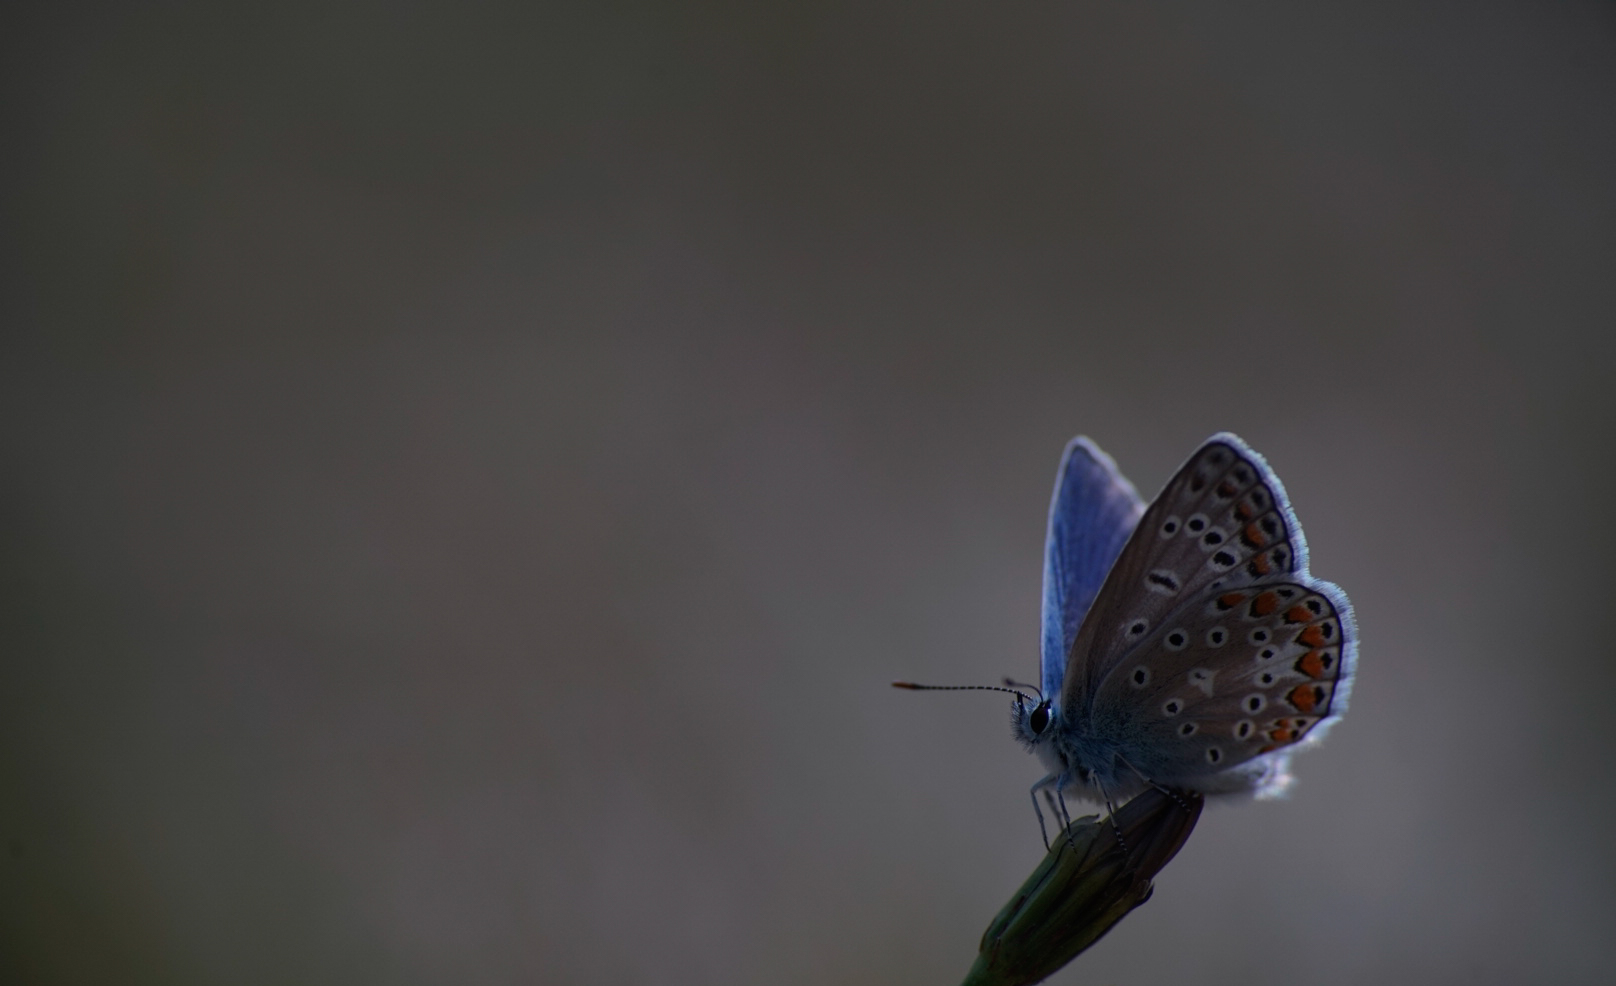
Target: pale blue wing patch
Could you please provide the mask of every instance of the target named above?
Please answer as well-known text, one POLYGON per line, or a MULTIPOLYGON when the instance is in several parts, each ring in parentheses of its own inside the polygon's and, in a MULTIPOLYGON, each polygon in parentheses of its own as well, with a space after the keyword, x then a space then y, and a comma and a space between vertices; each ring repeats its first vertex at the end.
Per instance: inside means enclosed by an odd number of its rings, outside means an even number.
POLYGON ((1044 574, 1041 688, 1050 699, 1059 696, 1072 646, 1084 618, 1144 510, 1144 504, 1132 484, 1120 474, 1113 460, 1084 436, 1070 441, 1060 463, 1049 515, 1044 574))

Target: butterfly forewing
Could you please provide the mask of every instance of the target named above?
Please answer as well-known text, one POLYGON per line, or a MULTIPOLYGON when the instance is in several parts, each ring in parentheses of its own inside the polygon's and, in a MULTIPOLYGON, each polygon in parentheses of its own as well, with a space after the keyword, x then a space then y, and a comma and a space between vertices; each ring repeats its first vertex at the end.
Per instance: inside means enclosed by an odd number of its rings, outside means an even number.
POLYGON ((1069 444, 1062 459, 1051 504, 1046 542, 1044 581, 1041 686, 1045 695, 1054 695, 1060 692, 1068 656, 1079 627, 1145 508, 1133 486, 1121 475, 1112 459, 1086 438, 1078 437, 1069 444))
POLYGON ((1062 692, 1062 708, 1075 713, 1087 709, 1102 680, 1148 638, 1153 637, 1168 614, 1218 592, 1281 579, 1305 570, 1307 553, 1281 483, 1260 457, 1232 434, 1219 434, 1206 442, 1172 478, 1141 519, 1090 608, 1070 652, 1062 692))
POLYGON ((1101 683, 1092 703, 1096 714, 1119 721, 1136 767, 1152 778, 1169 782, 1219 772, 1308 738, 1344 710, 1351 669, 1354 630, 1344 595, 1335 586, 1307 578, 1264 582, 1242 588, 1206 589, 1170 613, 1101 683))

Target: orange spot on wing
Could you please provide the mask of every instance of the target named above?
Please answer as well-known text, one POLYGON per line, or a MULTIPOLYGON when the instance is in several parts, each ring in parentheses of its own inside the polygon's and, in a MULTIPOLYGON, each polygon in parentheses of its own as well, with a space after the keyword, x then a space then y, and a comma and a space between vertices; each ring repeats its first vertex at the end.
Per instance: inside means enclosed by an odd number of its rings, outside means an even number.
POLYGON ((1227 593, 1220 597, 1218 601, 1222 609, 1229 609, 1243 601, 1247 597, 1242 593, 1227 593))
POLYGON ((1257 556, 1254 560, 1253 564, 1259 575, 1268 575, 1272 570, 1272 565, 1268 552, 1257 556))
POLYGON ((1311 619, 1313 615, 1305 606, 1299 605, 1295 605, 1286 611, 1284 618, 1287 623, 1304 623, 1311 619))
POLYGON ((1281 603, 1279 597, 1276 592, 1269 591, 1259 594, 1253 602, 1251 609, 1252 614, 1256 616, 1268 616, 1275 612, 1281 603))
POLYGON ((1300 659, 1295 666, 1297 670, 1315 679, 1323 678, 1325 671, 1321 651, 1313 650, 1300 659))
POLYGON ((1235 485, 1226 480, 1217 487, 1216 492, 1219 497, 1227 499, 1233 496, 1239 490, 1235 485))
POLYGON ((1249 501, 1242 501, 1236 506, 1235 511, 1236 516, 1241 520, 1250 520, 1255 513, 1255 508, 1251 505, 1249 501))
POLYGON ((1324 646, 1327 642, 1320 625, 1316 624, 1306 627, 1295 639, 1306 646, 1315 648, 1324 646))
POLYGON ((1268 734, 1268 738, 1277 744, 1289 743, 1295 739, 1295 734, 1288 728, 1281 728, 1270 731, 1268 734))
POLYGON ((1316 698, 1314 686, 1304 684, 1296 686, 1287 696, 1288 701, 1301 712, 1311 712, 1316 704, 1316 698))
POLYGON ((1247 525, 1244 531, 1244 537, 1247 543, 1255 547, 1261 547, 1267 544, 1267 537, 1261 530, 1258 524, 1252 523, 1247 525))

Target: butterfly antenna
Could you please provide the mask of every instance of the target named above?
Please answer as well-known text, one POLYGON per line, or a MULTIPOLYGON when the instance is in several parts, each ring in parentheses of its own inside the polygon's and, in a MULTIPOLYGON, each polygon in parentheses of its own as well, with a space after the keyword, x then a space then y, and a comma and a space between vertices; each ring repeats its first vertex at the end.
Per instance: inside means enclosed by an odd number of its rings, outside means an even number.
POLYGON ((1017 688, 1009 687, 982 685, 960 686, 945 686, 927 685, 901 681, 893 681, 892 687, 910 690, 989 690, 1015 694, 1022 702, 1032 702, 1031 696, 1017 688))
POLYGON ((1004 685, 1020 689, 1024 688, 1035 692, 1038 696, 1040 704, 1046 699, 1040 687, 1030 683, 1019 682, 1006 676, 1003 680, 1004 685))

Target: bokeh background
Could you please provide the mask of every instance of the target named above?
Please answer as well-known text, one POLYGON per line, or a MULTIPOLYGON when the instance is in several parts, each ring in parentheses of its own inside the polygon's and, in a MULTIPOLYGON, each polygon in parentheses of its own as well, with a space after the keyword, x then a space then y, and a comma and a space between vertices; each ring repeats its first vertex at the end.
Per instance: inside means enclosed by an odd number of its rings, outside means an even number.
POLYGON ((1302 756, 1290 801, 1212 809, 1148 903, 1056 983, 1597 983, 1615 974, 1616 521, 1616 14, 1597 3, 861 3, 13 3, 0 15, 3 519, 0 693, 0 976, 21 983, 949 983, 964 975, 986 923, 1043 852, 1025 792, 1040 771, 1009 737, 1003 696, 901 694, 891 678, 970 683, 1035 674, 1042 524, 1058 452, 1073 433, 1092 435, 1149 496, 1208 433, 1231 428, 1265 452, 1291 490, 1321 574, 1349 590, 1362 623, 1361 674, 1350 715, 1320 750, 1302 756))

